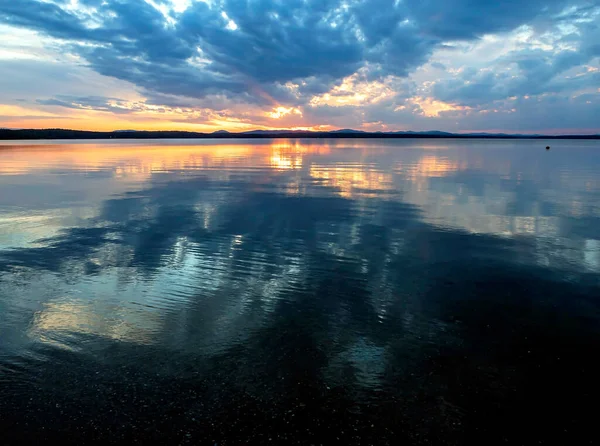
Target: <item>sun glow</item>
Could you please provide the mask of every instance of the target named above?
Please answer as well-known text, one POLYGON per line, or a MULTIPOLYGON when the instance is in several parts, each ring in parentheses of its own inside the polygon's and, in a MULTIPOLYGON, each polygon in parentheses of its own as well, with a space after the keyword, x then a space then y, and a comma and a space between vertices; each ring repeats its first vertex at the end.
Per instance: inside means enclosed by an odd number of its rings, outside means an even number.
POLYGON ((269 112, 267 112, 267 116, 268 116, 274 119, 279 119, 285 116, 293 114, 296 115, 302 116, 302 112, 297 108, 293 107, 285 108, 287 107, 278 106, 280 107, 276 107, 273 111, 269 112))
MULTIPOLYGON (((458 111, 469 111, 472 109, 467 106, 462 106, 441 101, 436 100, 432 98, 420 97, 414 97, 407 101, 420 108, 420 114, 429 117, 439 117, 442 113, 458 111)), ((400 106, 395 109, 395 111, 404 109, 404 106, 400 106)))
POLYGON ((349 106, 358 106, 368 104, 374 104, 389 98, 393 97, 396 93, 386 82, 361 80, 356 73, 345 78, 340 85, 334 87, 328 92, 318 96, 314 96, 310 101, 312 107, 326 105, 334 107, 349 106))

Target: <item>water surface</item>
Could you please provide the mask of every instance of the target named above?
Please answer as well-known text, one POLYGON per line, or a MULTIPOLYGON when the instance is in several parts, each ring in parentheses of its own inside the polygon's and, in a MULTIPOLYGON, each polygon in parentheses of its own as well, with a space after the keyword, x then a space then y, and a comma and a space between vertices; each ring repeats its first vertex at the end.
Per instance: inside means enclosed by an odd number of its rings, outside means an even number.
POLYGON ((470 440, 485 444, 588 443, 594 441, 600 367, 596 357, 600 347, 600 147, 598 141, 360 140, 146 141, 44 142, 0 143, 0 431, 5 445, 55 440, 65 443, 264 444, 464 444, 470 440))

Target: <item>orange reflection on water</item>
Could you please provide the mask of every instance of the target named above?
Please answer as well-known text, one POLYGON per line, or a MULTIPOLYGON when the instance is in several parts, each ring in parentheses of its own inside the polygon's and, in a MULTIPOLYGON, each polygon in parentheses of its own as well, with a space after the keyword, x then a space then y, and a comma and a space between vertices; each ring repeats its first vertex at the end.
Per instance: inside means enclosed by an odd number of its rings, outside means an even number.
POLYGON ((276 141, 270 144, 271 154, 269 158, 269 164, 272 168, 279 169, 300 169, 303 165, 303 160, 304 156, 317 154, 322 155, 331 153, 331 146, 324 144, 303 144, 299 141, 287 140, 283 141, 276 141))
POLYGON ((218 141, 184 144, 177 142, 172 145, 168 142, 114 141, 90 142, 71 142, 63 144, 30 144, 0 145, 0 175, 16 175, 39 171, 58 169, 68 169, 87 172, 102 170, 113 170, 115 177, 143 180, 157 172, 193 170, 215 167, 242 166, 269 166, 276 169, 290 169, 301 168, 303 157, 309 154, 326 154, 331 150, 327 145, 317 144, 302 144, 297 141, 279 140, 271 143, 249 143, 225 141, 218 141))
POLYGON ((274 150, 270 158, 270 163, 271 167, 279 169, 297 169, 302 167, 302 156, 295 154, 291 155, 285 154, 278 150, 274 150))
POLYGON ((224 163, 233 160, 247 158, 252 152, 251 147, 240 145, 170 145, 166 146, 156 145, 133 145, 129 143, 119 144, 107 142, 103 143, 71 143, 65 144, 0 146, 0 174, 22 174, 38 170, 44 170, 56 168, 67 168, 80 171, 95 171, 113 167, 116 177, 131 175, 149 175, 153 172, 161 171, 195 169, 224 163))
POLYGON ((350 198, 356 195, 376 195, 376 192, 393 190, 393 178, 392 174, 368 168, 360 163, 355 165, 337 165, 331 166, 317 165, 313 165, 310 170, 310 176, 315 179, 323 180, 327 186, 334 187, 340 190, 340 195, 346 198, 350 198))
POLYGON ((466 161, 460 162, 451 160, 446 157, 434 155, 427 155, 412 163, 396 164, 394 168, 388 171, 369 165, 358 163, 354 164, 312 165, 310 169, 310 174, 313 179, 323 180, 326 185, 338 189, 341 196, 348 198, 359 196, 377 196, 379 192, 395 190, 394 174, 426 188, 426 182, 428 178, 445 176, 457 171, 465 169, 469 166, 466 161))
POLYGON ((442 156, 430 155, 425 155, 418 162, 407 164, 395 164, 394 172, 402 175, 409 179, 414 180, 421 178, 442 177, 459 170, 463 170, 467 168, 467 162, 462 162, 454 161, 442 156))

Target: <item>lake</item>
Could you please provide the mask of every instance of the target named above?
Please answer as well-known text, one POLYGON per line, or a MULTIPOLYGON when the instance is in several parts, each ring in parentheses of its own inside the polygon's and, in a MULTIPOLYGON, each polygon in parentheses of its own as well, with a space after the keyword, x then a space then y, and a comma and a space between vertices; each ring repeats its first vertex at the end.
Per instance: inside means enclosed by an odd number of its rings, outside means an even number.
POLYGON ((256 444, 539 444, 587 444, 596 441, 596 407, 600 392, 600 169, 600 141, 561 140, 386 140, 382 139, 276 140, 151 140, 0 142, 0 431, 4 444, 32 444, 42 441, 71 444, 143 443, 229 445, 256 444))

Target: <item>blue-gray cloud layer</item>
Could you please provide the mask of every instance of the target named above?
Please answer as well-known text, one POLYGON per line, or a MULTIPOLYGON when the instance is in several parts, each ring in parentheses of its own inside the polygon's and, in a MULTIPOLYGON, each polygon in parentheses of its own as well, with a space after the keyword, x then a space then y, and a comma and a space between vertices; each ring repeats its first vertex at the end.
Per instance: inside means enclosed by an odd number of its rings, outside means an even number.
MULTIPOLYGON (((175 12, 166 0, 154 1, 158 8, 142 0, 79 0, 79 8, 71 8, 68 1, 0 0, 0 21, 63 40, 69 51, 79 55, 98 73, 131 82, 140 88, 149 97, 172 95, 193 98, 221 95, 253 103, 303 105, 314 95, 327 91, 343 78, 366 66, 371 81, 390 75, 404 77, 426 62, 435 50, 479 39, 482 35, 507 32, 527 24, 537 33, 560 32, 561 50, 528 47, 503 56, 497 63, 512 65, 514 72, 498 71, 493 66, 486 70, 464 69, 461 75, 436 84, 431 93, 436 99, 469 106, 485 104, 515 96, 562 92, 590 87, 599 80, 597 74, 566 81, 563 74, 600 56, 600 28, 592 18, 597 17, 598 5, 584 0, 508 0, 500 2, 492 0, 403 0, 285 0, 215 0, 209 3, 195 1, 182 13, 175 12), (284 86, 289 81, 298 85, 294 92, 284 86)), ((434 68, 445 70, 445 64, 434 62, 434 68)))

